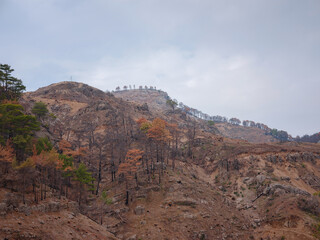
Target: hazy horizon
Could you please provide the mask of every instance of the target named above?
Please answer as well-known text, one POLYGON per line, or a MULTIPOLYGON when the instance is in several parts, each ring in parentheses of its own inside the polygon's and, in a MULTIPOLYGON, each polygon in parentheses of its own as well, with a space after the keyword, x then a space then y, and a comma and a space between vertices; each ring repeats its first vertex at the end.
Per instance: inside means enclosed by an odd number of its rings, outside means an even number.
POLYGON ((108 1, 96 0, 92 1, 32 0, 5 0, 0 2, 0 19, 2 23, 2 35, 0 39, 0 63, 7 63, 15 69, 13 75, 21 78, 29 91, 57 82, 71 80, 85 83, 103 90, 114 90, 117 86, 132 85, 154 86, 167 92, 173 98, 210 115, 218 115, 265 123, 270 127, 286 131, 294 136, 319 132, 320 111, 317 111, 320 100, 320 27, 320 2, 315 0, 303 1, 290 0, 276 1, 214 1, 210 0, 196 1, 192 0, 180 1, 153 0, 147 1, 112 0, 108 1))

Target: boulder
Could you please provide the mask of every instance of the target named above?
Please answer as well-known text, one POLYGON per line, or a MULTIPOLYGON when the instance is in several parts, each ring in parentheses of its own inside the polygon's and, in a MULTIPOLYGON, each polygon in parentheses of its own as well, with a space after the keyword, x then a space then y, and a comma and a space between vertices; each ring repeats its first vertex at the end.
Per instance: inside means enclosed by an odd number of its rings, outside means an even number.
POLYGON ((290 177, 286 176, 282 176, 281 179, 282 180, 286 181, 290 181, 290 177))
POLYGON ((257 183, 261 184, 265 181, 266 177, 265 175, 257 175, 256 178, 257 183))
POLYGON ((138 205, 140 206, 137 206, 134 210, 134 211, 136 215, 140 215, 144 214, 145 210, 144 206, 138 205))

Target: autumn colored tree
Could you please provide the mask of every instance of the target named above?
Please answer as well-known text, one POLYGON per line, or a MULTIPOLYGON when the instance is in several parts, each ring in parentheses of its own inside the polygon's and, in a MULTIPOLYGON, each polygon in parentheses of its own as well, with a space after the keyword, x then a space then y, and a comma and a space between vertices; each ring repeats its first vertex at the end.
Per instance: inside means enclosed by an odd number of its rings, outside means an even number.
POLYGON ((139 125, 140 130, 145 133, 147 133, 150 128, 152 125, 152 123, 148 121, 148 120, 144 118, 141 118, 137 120, 137 122, 139 125))
MULTIPOLYGON (((64 139, 59 142, 59 148, 60 152, 64 154, 64 155, 71 156, 74 158, 79 158, 85 155, 87 151, 87 148, 82 147, 78 147, 78 149, 74 150, 73 151, 72 146, 70 142, 64 139)), ((78 162, 80 162, 79 160, 78 162)))
POLYGON ((143 151, 142 151, 138 149, 132 149, 127 152, 126 156, 125 161, 120 164, 119 166, 118 173, 119 175, 123 174, 126 184, 126 205, 130 204, 129 203, 129 194, 130 186, 134 178, 136 180, 136 184, 138 184, 138 180, 137 171, 139 165, 141 165, 140 159, 141 160, 142 159, 143 151))
POLYGON ((25 197, 26 191, 28 186, 32 183, 35 170, 35 164, 32 159, 28 158, 28 159, 19 164, 20 163, 15 162, 14 167, 18 172, 18 174, 20 182, 19 186, 19 190, 22 194, 22 200, 25 205, 25 197))
POLYGON ((167 126, 167 122, 164 120, 159 118, 155 118, 157 119, 154 119, 150 128, 148 129, 147 136, 152 139, 158 142, 164 142, 171 138, 170 132, 169 131, 166 126, 167 126))
POLYGON ((153 120, 152 125, 148 131, 147 136, 155 143, 156 149, 156 155, 157 163, 160 162, 160 167, 158 167, 159 173, 159 185, 161 182, 161 174, 163 174, 163 170, 164 160, 166 145, 172 138, 172 137, 167 127, 168 123, 164 120, 159 118, 157 118, 153 120))
MULTIPOLYGON (((159 184, 161 180, 160 172, 160 170, 162 174, 165 152, 165 151, 172 138, 172 137, 169 130, 168 123, 164 120, 159 118, 153 119, 152 123, 143 118, 142 118, 137 121, 138 125, 139 123, 140 129, 141 131, 146 134, 147 139, 149 140, 150 153, 152 153, 153 152, 151 148, 152 145, 154 145, 156 155, 156 159, 157 163, 161 167, 158 167, 159 171, 159 184)), ((152 154, 147 154, 151 159, 151 169, 153 174, 154 174, 155 164, 153 160, 152 154)), ((148 163, 147 166, 148 168, 148 163)))
POLYGON ((68 156, 72 156, 73 150, 72 151, 72 146, 70 142, 66 140, 62 139, 59 143, 58 146, 59 144, 59 148, 60 152, 68 156))
POLYGON ((35 145, 33 149, 33 154, 28 160, 34 161, 33 162, 39 171, 39 175, 40 179, 39 180, 41 201, 42 200, 46 198, 47 188, 47 186, 50 185, 53 187, 57 188, 57 182, 59 181, 57 178, 57 174, 56 170, 58 169, 62 169, 63 165, 63 161, 60 158, 58 152, 54 149, 49 150, 45 151, 45 150, 41 151, 38 155, 37 150, 35 145))
POLYGON ((3 174, 5 174, 9 171, 8 170, 9 165, 13 163, 15 159, 14 149, 13 149, 9 140, 7 140, 7 142, 5 146, 0 145, 0 163, 2 163, 4 167, 3 168, 3 174))

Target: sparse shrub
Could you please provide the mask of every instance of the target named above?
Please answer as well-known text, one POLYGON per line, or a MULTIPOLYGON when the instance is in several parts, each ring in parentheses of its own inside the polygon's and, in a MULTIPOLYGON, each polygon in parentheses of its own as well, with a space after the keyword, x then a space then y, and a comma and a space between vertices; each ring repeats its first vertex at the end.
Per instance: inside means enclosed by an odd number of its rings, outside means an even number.
POLYGON ((213 126, 214 125, 214 121, 210 120, 208 122, 209 126, 213 126))
POLYGON ((49 116, 50 117, 54 119, 58 118, 52 113, 50 113, 49 116))
POLYGON ((313 224, 312 226, 312 230, 314 237, 317 237, 315 238, 320 239, 320 223, 316 223, 318 224, 313 224))
POLYGON ((219 183, 219 181, 218 176, 215 176, 215 183, 219 183))

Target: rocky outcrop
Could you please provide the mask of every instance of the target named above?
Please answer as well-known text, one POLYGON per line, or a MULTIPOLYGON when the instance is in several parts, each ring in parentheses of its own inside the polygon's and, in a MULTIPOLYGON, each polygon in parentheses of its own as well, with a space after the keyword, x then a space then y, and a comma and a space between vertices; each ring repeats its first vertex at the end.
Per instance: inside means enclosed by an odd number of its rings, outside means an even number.
POLYGON ((274 183, 264 189, 263 194, 266 195, 274 194, 278 189, 282 190, 286 193, 291 193, 306 196, 311 196, 311 194, 305 191, 298 188, 293 187, 288 185, 278 184, 280 183, 274 183))
POLYGON ((297 162, 304 161, 308 162, 315 163, 315 160, 320 158, 318 154, 316 154, 309 152, 303 152, 301 153, 293 153, 287 154, 286 159, 287 161, 292 162, 297 162))

